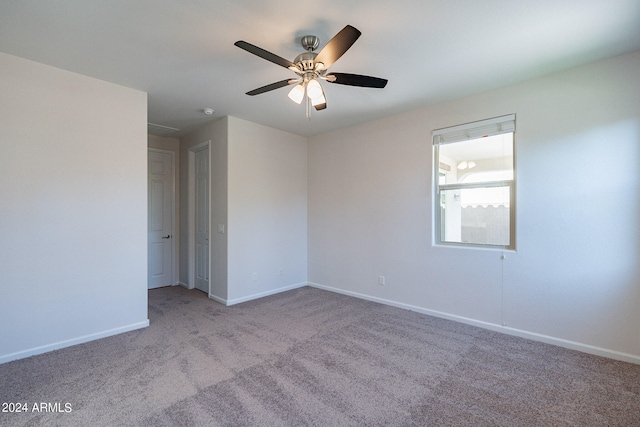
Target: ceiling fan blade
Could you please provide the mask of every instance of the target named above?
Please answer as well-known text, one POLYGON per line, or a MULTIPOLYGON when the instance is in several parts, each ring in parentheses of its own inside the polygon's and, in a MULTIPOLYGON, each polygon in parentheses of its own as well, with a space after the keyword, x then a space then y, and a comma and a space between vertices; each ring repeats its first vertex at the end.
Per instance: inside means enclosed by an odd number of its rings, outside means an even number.
POLYGON ((379 88, 384 88, 389 80, 380 78, 362 75, 345 73, 328 73, 326 76, 326 81, 338 84, 362 87, 379 88))
POLYGON ((314 61, 317 63, 323 63, 324 65, 323 69, 327 69, 345 53, 355 42, 361 34, 361 32, 355 28, 349 25, 347 25, 330 40, 318 54, 314 61))
POLYGON ((318 111, 320 111, 326 109, 327 107, 326 101, 320 104, 314 105, 314 108, 318 111))
POLYGON ((297 69, 297 67, 290 61, 256 46, 249 43, 241 40, 234 43, 234 45, 251 53, 260 57, 283 67, 292 69, 297 69))
POLYGON ((293 84, 298 83, 298 79, 287 79, 281 81, 270 84, 253 90, 246 93, 248 95, 252 96, 264 93, 273 90, 293 84))

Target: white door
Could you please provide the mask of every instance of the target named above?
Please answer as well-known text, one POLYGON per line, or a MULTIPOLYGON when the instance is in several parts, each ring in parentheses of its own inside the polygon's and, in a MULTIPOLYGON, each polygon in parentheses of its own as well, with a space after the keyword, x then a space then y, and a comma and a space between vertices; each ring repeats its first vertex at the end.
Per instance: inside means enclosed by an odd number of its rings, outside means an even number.
POLYGON ((169 151, 149 149, 148 154, 148 288, 156 288, 175 284, 174 273, 174 217, 174 154, 169 151))
POLYGON ((194 267, 195 287, 204 292, 209 293, 209 148, 205 147, 195 152, 195 201, 194 211, 195 215, 195 260, 194 267))

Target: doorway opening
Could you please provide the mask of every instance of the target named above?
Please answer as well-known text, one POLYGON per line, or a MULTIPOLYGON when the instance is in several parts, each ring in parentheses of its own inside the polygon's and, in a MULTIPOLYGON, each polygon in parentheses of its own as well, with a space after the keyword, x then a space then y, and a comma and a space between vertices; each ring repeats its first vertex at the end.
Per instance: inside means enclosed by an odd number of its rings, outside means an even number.
POLYGON ((210 237, 210 149, 211 141, 208 140, 189 149, 189 271, 189 277, 190 287, 203 291, 209 295, 210 291, 210 247, 209 243, 210 237))

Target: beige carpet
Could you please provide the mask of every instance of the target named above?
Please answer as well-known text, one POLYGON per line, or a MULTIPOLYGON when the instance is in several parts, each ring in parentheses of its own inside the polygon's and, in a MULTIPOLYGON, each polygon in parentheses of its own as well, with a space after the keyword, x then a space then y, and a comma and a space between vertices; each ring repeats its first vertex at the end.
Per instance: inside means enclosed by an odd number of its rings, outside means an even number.
POLYGON ((0 365, 0 402, 27 403, 28 412, 16 413, 0 412, 0 426, 62 425, 85 426, 157 425, 162 426, 583 426, 640 426, 640 366, 593 356, 311 288, 304 288, 226 308, 198 292, 177 288, 165 288, 149 291, 151 327, 42 355, 0 365), (33 405, 43 402, 47 411, 33 411, 33 405))

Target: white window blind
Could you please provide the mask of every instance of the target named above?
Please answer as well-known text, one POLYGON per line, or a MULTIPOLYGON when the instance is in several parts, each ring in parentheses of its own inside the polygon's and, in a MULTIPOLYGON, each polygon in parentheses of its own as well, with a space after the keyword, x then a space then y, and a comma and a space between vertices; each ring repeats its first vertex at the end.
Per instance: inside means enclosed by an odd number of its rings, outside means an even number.
POLYGON ((446 128, 438 129, 433 131, 433 145, 439 145, 453 143, 473 139, 496 135, 506 133, 515 132, 515 114, 508 115, 480 121, 446 128))

